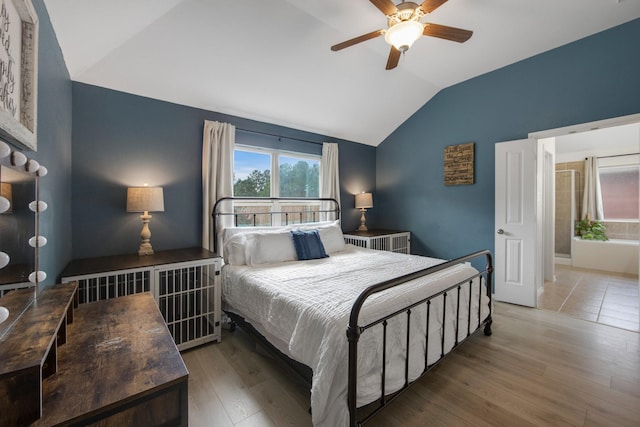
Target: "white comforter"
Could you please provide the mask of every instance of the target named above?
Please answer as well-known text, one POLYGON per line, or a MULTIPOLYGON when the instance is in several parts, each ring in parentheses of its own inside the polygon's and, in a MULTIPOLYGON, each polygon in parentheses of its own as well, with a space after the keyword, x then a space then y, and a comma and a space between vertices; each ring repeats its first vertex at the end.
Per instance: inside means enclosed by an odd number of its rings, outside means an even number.
MULTIPOLYGON (((346 250, 318 260, 284 262, 257 267, 241 266, 224 266, 223 271, 223 300, 231 310, 243 316, 267 335, 280 342, 275 344, 292 358, 313 368, 311 400, 313 425, 317 427, 348 426, 348 411, 346 401, 348 344, 345 333, 352 304, 360 292, 370 285, 443 262, 438 259, 369 250, 348 245, 346 250)), ((476 270, 467 265, 460 265, 372 296, 365 305, 360 317, 360 325, 406 306, 411 302, 436 293, 474 274, 476 270)), ((381 370, 382 326, 378 325, 361 334, 358 358, 358 407, 380 397, 381 370)), ((445 349, 441 346, 442 308, 442 296, 433 301, 430 308, 428 362, 432 363, 453 347, 455 340, 455 319, 457 291, 452 291, 447 298, 445 337, 445 349)), ((387 338, 387 360, 386 393, 399 389, 404 383, 404 363, 406 343, 406 315, 390 320, 387 338)), ((426 303, 411 312, 411 332, 422 338, 412 339, 409 360, 409 377, 412 381, 423 371, 425 355, 426 303)), ((459 340, 467 336, 468 285, 464 285, 461 292, 459 340)), ((478 324, 478 283, 473 284, 471 310, 474 314, 471 321, 471 331, 475 330, 478 324)), ((482 320, 489 313, 488 300, 483 285, 482 320)))

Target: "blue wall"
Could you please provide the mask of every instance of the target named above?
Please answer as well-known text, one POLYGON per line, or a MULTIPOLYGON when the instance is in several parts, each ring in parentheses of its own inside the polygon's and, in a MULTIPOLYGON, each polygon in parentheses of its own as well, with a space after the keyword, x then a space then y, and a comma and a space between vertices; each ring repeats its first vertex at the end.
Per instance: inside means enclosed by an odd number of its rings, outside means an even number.
POLYGON ((49 204, 49 209, 40 215, 40 234, 46 236, 48 240, 47 245, 40 249, 40 270, 47 272, 48 276, 45 285, 56 283, 58 277, 71 258, 71 150, 72 118, 71 114, 72 90, 70 78, 46 9, 42 0, 32 0, 39 19, 38 89, 38 125, 37 129, 38 149, 37 153, 25 151, 25 154, 47 167, 49 173, 40 180, 40 197, 49 204))
POLYGON ((387 138, 377 149, 377 194, 378 226, 410 230, 413 234, 412 251, 419 254, 450 258, 480 249, 494 248, 494 145, 498 142, 526 138, 529 132, 537 131, 632 114, 640 112, 640 19, 464 82, 441 91, 387 138), (443 151, 446 146, 475 141, 475 185, 445 187, 443 183, 443 151))
POLYGON ((204 120, 214 120, 231 123, 242 129, 279 135, 281 139, 258 135, 247 132, 238 132, 237 141, 251 140, 288 149, 299 149, 305 152, 321 149, 319 145, 296 141, 295 138, 317 142, 339 142, 343 225, 346 230, 357 228, 359 216, 354 207, 353 193, 375 189, 375 148, 310 133, 156 100, 74 82, 73 87, 73 182, 72 192, 73 258, 82 258, 135 252, 139 246, 141 223, 138 214, 126 213, 126 187, 145 184, 164 186, 165 212, 154 213, 150 226, 152 233, 151 241, 155 250, 201 246, 201 161, 202 137, 204 120))

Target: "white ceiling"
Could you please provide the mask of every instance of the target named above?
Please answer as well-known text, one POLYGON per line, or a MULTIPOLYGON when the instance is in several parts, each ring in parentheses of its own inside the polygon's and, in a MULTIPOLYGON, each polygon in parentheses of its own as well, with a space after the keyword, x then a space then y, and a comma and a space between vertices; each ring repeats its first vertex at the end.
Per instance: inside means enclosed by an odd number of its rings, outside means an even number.
POLYGON ((421 20, 472 30, 474 35, 464 44, 423 36, 401 59, 398 67, 390 71, 384 70, 390 46, 380 37, 334 53, 329 46, 387 26, 384 15, 366 0, 46 0, 45 1, 72 80, 157 99, 238 116, 376 146, 443 88, 640 17, 640 0, 451 0, 421 20))
POLYGON ((555 151, 557 163, 580 160, 587 156, 614 156, 624 154, 637 154, 640 150, 640 122, 630 124, 605 128, 559 136, 555 138, 555 151))

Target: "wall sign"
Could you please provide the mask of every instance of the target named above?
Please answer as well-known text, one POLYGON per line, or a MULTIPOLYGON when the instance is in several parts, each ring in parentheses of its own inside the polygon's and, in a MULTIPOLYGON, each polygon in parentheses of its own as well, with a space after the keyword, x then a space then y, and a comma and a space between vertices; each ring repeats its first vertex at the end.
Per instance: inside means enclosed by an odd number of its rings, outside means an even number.
POLYGON ((37 147, 36 131, 37 125, 37 53, 38 19, 34 8, 30 0, 0 0, 0 138, 18 147, 36 151, 37 147))
POLYGON ((474 142, 469 143, 449 146, 445 147, 444 154, 444 181, 445 185, 457 185, 474 184, 474 142))

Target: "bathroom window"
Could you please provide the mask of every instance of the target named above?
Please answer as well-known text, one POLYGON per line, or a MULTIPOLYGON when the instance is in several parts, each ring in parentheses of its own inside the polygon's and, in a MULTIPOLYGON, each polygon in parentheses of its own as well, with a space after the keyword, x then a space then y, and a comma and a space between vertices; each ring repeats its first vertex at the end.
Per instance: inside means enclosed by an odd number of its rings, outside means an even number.
POLYGON ((625 165, 621 166, 615 166, 599 167, 599 173, 604 215, 605 219, 610 220, 638 220, 640 216, 639 209, 639 198, 640 190, 639 186, 640 178, 640 167, 637 165, 625 165))

